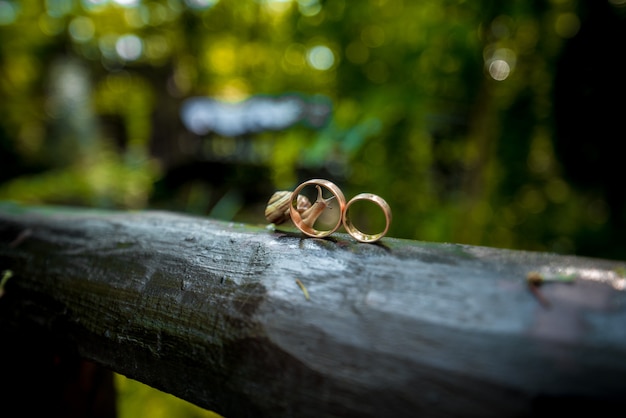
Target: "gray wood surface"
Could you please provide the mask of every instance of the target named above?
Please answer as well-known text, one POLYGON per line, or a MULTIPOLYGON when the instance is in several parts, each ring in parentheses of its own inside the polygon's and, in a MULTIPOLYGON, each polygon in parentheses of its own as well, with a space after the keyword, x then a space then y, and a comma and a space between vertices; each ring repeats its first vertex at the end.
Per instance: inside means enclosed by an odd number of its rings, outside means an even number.
POLYGON ((386 237, 376 244, 360 244, 342 232, 325 239, 306 238, 288 226, 274 231, 264 225, 246 225, 158 211, 122 212, 53 207, 23 207, 4 203, 0 207, 0 273, 11 271, 0 298, 1 326, 45 330, 73 346, 82 357, 227 417, 447 417, 553 416, 555 412, 594 411, 605 415, 617 406, 623 413, 626 399, 626 262, 400 239, 386 237), (534 271, 547 281, 532 292, 526 276, 534 271))

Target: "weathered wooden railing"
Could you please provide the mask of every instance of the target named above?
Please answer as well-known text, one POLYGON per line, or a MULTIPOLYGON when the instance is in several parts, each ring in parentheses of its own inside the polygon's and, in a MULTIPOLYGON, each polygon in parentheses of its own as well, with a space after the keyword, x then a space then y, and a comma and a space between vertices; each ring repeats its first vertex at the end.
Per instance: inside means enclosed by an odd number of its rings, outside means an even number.
MULTIPOLYGON (((541 416, 587 410, 600 413, 626 407, 626 262, 458 245, 384 238, 377 244, 360 244, 340 232, 327 239, 305 238, 298 233, 169 213, 151 211, 130 213, 60 208, 26 207, 0 204, 0 272, 5 278, 0 299, 0 331, 13 339, 43 334, 88 360, 228 417, 408 417, 425 416, 502 417, 541 416), (544 281, 540 286, 531 285, 528 277, 544 281)), ((2 358, 5 367, 21 367, 9 358, 2 358)))

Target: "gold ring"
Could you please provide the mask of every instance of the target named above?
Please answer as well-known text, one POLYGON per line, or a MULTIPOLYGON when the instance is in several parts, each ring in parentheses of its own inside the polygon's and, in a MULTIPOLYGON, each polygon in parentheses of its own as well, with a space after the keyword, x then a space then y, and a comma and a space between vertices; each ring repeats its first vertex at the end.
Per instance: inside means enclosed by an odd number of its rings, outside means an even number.
POLYGON ((369 193, 361 193, 351 199, 345 206, 342 218, 343 218, 343 225, 348 233, 359 242, 365 242, 369 243, 376 242, 386 234, 391 223, 392 217, 391 208, 384 199, 377 195, 369 193), (372 201, 382 209, 385 217, 386 224, 384 230, 377 234, 368 234, 364 233, 355 227, 349 215, 349 209, 352 204, 360 200, 365 200, 372 201))
POLYGON ((313 179, 301 183, 291 194, 290 203, 289 208, 292 222, 300 231, 309 236, 318 238, 327 236, 336 231, 342 225, 342 216, 346 202, 343 192, 333 183, 327 180, 319 179, 313 179), (332 205, 338 205, 339 213, 336 224, 330 230, 318 230, 314 228, 315 222, 323 213, 328 208, 332 209, 332 205), (307 209, 303 211, 299 211, 297 206, 299 193, 306 187, 312 185, 317 188, 318 194, 316 201, 307 209), (332 196, 326 199, 323 198, 322 187, 331 192, 332 196), (331 201, 336 198, 336 202, 331 201))

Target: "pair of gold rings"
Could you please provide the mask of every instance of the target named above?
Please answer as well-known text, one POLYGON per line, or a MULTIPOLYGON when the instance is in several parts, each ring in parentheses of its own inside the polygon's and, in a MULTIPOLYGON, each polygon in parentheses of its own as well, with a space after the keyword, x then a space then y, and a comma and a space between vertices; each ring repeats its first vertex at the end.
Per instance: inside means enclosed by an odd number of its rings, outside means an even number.
POLYGON ((286 191, 275 192, 269 201, 265 210, 266 219, 271 223, 280 224, 290 218, 296 227, 307 236, 319 238, 325 237, 333 233, 342 225, 350 235, 358 241, 370 243, 377 241, 387 233, 392 219, 391 208, 384 199, 377 195, 370 193, 363 193, 359 194, 346 203, 345 195, 334 183, 323 179, 311 179, 300 184, 297 188, 290 192, 286 191), (372 202, 382 209, 385 219, 385 226, 382 232, 374 234, 364 233, 355 226, 350 215, 350 207, 357 201, 368 201, 372 202), (339 215, 330 221, 330 229, 316 229, 315 225, 318 220, 326 215, 326 209, 330 209, 335 205, 339 206, 339 215), (317 189, 317 198, 313 203, 301 193, 304 189, 312 186, 317 189), (329 198, 324 198, 323 188, 332 194, 329 198))

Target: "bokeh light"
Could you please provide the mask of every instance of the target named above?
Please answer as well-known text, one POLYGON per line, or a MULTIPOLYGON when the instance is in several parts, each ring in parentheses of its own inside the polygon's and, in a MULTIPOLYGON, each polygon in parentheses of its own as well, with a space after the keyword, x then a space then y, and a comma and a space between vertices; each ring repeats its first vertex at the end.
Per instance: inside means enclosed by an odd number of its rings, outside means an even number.
POLYGON ((318 14, 323 9, 319 1, 320 0, 298 0, 298 7, 301 14, 305 16, 314 16, 318 14))
POLYGON ((331 49, 324 45, 318 45, 309 49, 307 53, 307 61, 311 67, 322 71, 331 69, 335 63, 335 57, 331 49))
POLYGON ((4 25, 8 25, 14 22, 16 18, 17 14, 17 7, 13 3, 8 1, 0 0, 0 26, 4 25))
POLYGON ((46 9, 48 14, 52 17, 62 17, 71 13, 73 9, 73 0, 45 0, 46 9))
POLYGON ((118 38, 115 44, 115 49, 120 58, 126 61, 134 61, 138 59, 142 56, 143 50, 143 43, 142 39, 137 36, 133 34, 128 34, 122 36, 118 38))
POLYGON ((569 12, 558 14, 555 23, 555 30, 558 35, 563 38, 570 38, 576 35, 580 28, 580 21, 578 17, 575 13, 569 12))
POLYGON ((70 35, 75 42, 83 43, 89 41, 94 37, 95 31, 95 26, 93 22, 90 18, 84 16, 80 16, 73 19, 72 20, 69 25, 69 31, 70 35))
POLYGON ((509 75, 511 71, 510 65, 505 60, 499 59, 494 59, 489 64, 489 73, 491 77, 495 80, 500 81, 505 80, 509 75))
POLYGON ((496 81, 502 81, 508 78, 515 67, 517 59, 517 56, 513 50, 508 48, 496 48, 492 45, 485 49, 485 63, 489 75, 496 81))
POLYGON ((85 9, 89 11, 96 11, 102 9, 111 0, 81 0, 82 6, 85 9))
POLYGON ((140 0, 113 0, 113 2, 123 7, 135 7, 139 5, 140 4, 140 0))
POLYGON ((202 10, 207 9, 212 7, 220 1, 218 0, 185 0, 185 3, 189 8, 198 10, 202 10))

